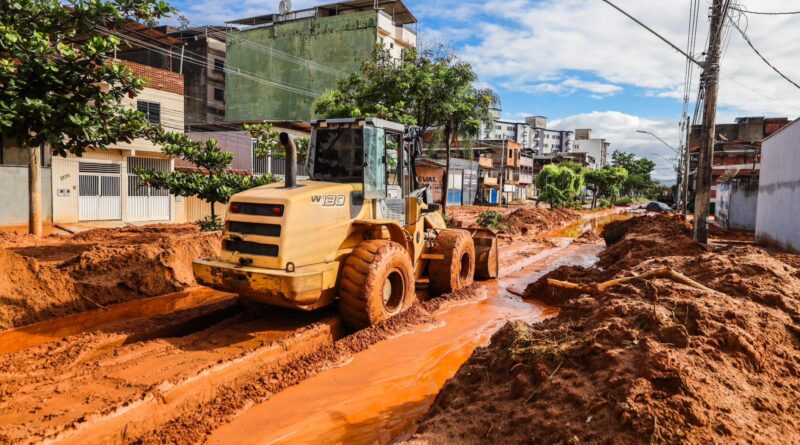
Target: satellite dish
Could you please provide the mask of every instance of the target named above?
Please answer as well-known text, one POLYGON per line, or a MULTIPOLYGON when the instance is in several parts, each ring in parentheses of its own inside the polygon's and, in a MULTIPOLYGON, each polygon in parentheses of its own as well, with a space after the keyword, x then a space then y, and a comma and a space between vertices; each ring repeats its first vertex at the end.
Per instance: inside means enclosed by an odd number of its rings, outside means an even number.
POLYGON ((281 0, 279 6, 279 10, 281 15, 284 15, 291 11, 291 1, 289 0, 281 0))

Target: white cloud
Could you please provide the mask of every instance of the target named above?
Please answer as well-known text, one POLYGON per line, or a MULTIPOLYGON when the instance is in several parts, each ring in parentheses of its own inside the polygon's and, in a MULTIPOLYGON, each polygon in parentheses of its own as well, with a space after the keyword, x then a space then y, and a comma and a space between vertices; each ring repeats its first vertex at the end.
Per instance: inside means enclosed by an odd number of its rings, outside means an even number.
POLYGON ((557 83, 544 82, 526 85, 517 85, 513 82, 507 82, 500 84, 505 88, 514 91, 522 91, 530 94, 551 93, 565 95, 573 94, 578 91, 585 91, 591 93, 591 97, 602 98, 607 96, 611 96, 623 91, 622 87, 616 85, 598 82, 586 81, 576 78, 568 78, 557 83))
MULTIPOLYGON (((465 0, 460 3, 460 11, 472 11, 472 15, 459 14, 468 17, 477 41, 465 47, 463 53, 476 67, 485 80, 528 93, 553 92, 563 94, 567 87, 563 82, 584 77, 582 72, 599 79, 598 84, 612 86, 627 85, 644 88, 649 96, 682 99, 685 59, 674 50, 603 2, 582 0, 537 0, 509 2, 497 0, 465 0), (493 20, 475 20, 489 15, 493 20)), ((723 62, 719 104, 739 115, 758 114, 796 116, 800 113, 800 92, 778 76, 757 57, 733 28, 729 28, 730 40, 723 62)), ((796 61, 796 42, 800 32, 792 16, 749 16, 747 33, 762 53, 791 77, 800 81, 800 65, 796 61)), ((682 48, 686 43, 689 0, 646 2, 639 0, 617 0, 617 4, 682 48)), ((796 0, 760 0, 758 9, 772 11, 796 9, 796 0)), ((700 58, 708 26, 706 15, 707 2, 702 2, 697 53, 700 58)), ((587 88, 576 88, 600 96, 606 95, 587 88)), ((698 67, 692 84, 696 92, 698 67)), ((427 2, 431 10, 441 2, 427 2)))
POLYGON ((652 176, 656 179, 663 180, 675 179, 676 175, 673 169, 671 158, 677 157, 675 153, 651 135, 638 133, 638 130, 649 131, 657 135, 674 148, 678 148, 680 144, 680 130, 673 120, 653 120, 615 111, 595 111, 589 113, 579 114, 552 121, 550 126, 556 129, 571 130, 578 128, 592 128, 592 137, 607 139, 611 144, 609 155, 616 150, 632 153, 649 159, 656 163, 657 169, 652 176))

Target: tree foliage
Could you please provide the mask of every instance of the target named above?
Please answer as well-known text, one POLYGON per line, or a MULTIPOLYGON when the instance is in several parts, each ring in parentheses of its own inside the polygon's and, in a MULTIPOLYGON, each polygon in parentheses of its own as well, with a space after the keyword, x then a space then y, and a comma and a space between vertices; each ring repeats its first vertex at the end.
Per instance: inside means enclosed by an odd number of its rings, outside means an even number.
POLYGON ((113 61, 113 56, 120 44, 118 38, 102 34, 102 28, 120 28, 130 19, 141 21, 156 20, 174 11, 166 2, 156 0, 68 0, 63 2, 40 0, 0 0, 0 94, 0 129, 24 148, 49 143, 55 155, 66 156, 69 152, 80 156, 87 148, 103 149, 114 143, 127 142, 147 134, 148 128, 143 115, 124 103, 124 98, 134 98, 144 87, 144 80, 137 77, 126 67, 113 61))
POLYGON ((580 172, 576 172, 572 165, 559 165, 552 164, 544 166, 542 170, 536 177, 536 182, 539 189, 540 193, 537 203, 542 201, 546 202, 553 208, 571 208, 580 205, 579 201, 579 197, 583 187, 583 174, 580 172))
MULTIPOLYGON (((285 149, 279 140, 279 132, 268 122, 253 124, 244 124, 243 129, 251 134, 256 142, 254 150, 254 155, 259 158, 264 158, 269 156, 279 159, 286 159, 285 149)), ((293 138, 297 149, 298 162, 302 163, 306 161, 310 143, 310 138, 306 137, 293 138)))
POLYGON ((592 208, 595 208, 599 199, 606 199, 613 205, 619 197, 623 186, 628 177, 628 171, 622 167, 614 166, 608 166, 602 169, 587 172, 585 176, 586 187, 593 192, 592 208))
POLYGON ((202 142, 192 140, 184 133, 168 132, 159 127, 153 132, 152 137, 155 142, 162 146, 162 151, 170 157, 186 160, 197 166, 200 170, 190 172, 184 171, 160 172, 138 168, 133 171, 146 184, 155 188, 168 189, 172 194, 186 197, 195 196, 211 204, 212 221, 216 219, 215 203, 227 203, 234 194, 259 186, 275 182, 274 176, 270 174, 262 176, 242 175, 228 170, 233 160, 233 154, 220 149, 215 138, 202 142))
POLYGON ((624 168, 628 173, 628 177, 622 185, 621 193, 626 196, 636 198, 644 196, 651 197, 658 194, 661 188, 660 184, 652 179, 651 175, 655 168, 655 162, 645 158, 640 158, 630 153, 615 151, 612 155, 612 165, 624 168))

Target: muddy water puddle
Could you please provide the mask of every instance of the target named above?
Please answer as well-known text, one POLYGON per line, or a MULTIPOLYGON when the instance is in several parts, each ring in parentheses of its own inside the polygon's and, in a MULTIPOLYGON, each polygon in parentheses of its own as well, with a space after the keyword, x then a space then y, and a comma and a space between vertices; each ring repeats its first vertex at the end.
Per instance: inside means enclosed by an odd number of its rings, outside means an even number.
POLYGON ((446 306, 434 314, 440 322, 426 330, 414 331, 374 345, 345 364, 327 371, 280 392, 264 403, 254 406, 232 422, 217 429, 208 441, 213 444, 236 443, 268 444, 287 443, 312 443, 385 444, 410 433, 415 421, 424 414, 445 382, 452 377, 477 347, 486 345, 494 333, 508 321, 517 320, 536 322, 555 315, 554 309, 522 300, 518 297, 529 283, 562 264, 592 265, 601 247, 597 245, 576 245, 555 250, 551 255, 484 286, 485 299, 446 306))
POLYGON ((612 222, 628 220, 633 217, 633 214, 626 212, 615 212, 613 213, 602 213, 594 215, 590 214, 585 215, 578 221, 562 228, 547 232, 543 235, 544 237, 567 238, 577 238, 590 229, 598 235, 601 234, 603 227, 612 222))

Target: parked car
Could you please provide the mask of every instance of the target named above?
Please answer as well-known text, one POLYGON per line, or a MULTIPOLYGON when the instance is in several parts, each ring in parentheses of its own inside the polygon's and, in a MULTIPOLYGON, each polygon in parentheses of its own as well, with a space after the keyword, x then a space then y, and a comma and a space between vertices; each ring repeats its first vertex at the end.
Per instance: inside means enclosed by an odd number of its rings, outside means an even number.
POLYGON ((663 203, 654 201, 649 203, 646 207, 646 211, 650 212, 663 213, 670 213, 674 211, 671 207, 663 203))

